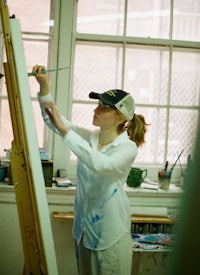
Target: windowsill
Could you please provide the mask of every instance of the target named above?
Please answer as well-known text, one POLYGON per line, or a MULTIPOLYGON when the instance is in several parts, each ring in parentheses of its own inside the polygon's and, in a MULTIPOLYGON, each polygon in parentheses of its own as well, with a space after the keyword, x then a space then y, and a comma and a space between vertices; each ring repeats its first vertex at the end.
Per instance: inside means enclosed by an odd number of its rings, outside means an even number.
POLYGON ((165 190, 157 188, 157 189, 148 188, 144 188, 141 186, 136 188, 125 185, 125 190, 127 194, 139 193, 148 194, 156 194, 158 195, 163 194, 164 196, 167 195, 167 196, 172 195, 172 196, 175 195, 176 197, 177 193, 182 193, 183 191, 179 185, 180 184, 175 184, 171 183, 169 187, 169 190, 165 190))
MULTIPOLYGON (((157 194, 176 195, 180 193, 183 193, 183 191, 179 186, 178 184, 173 184, 173 182, 170 186, 169 190, 157 189, 146 188, 142 188, 141 186, 136 188, 125 185, 125 187, 124 187, 127 194, 141 193, 142 194, 147 193, 153 194, 157 194)), ((57 186, 53 184, 52 187, 45 187, 47 193, 50 193, 54 192, 59 194, 61 192, 65 192, 73 194, 75 194, 76 187, 75 186, 65 187, 57 187, 57 186)), ((12 185, 10 185, 4 182, 0 182, 0 189, 3 190, 10 190, 10 191, 14 190, 14 186, 12 185)))
MULTIPOLYGON (((169 190, 167 190, 157 189, 157 190, 139 187, 135 188, 130 187, 126 185, 125 186, 125 190, 129 198, 130 197, 138 197, 136 196, 142 197, 140 196, 149 197, 181 197, 183 190, 178 186, 174 184, 170 184, 170 186, 169 190)), ((50 196, 54 194, 60 196, 70 195, 74 196, 75 194, 76 188, 75 186, 65 187, 57 187, 54 183, 52 187, 45 187, 47 195, 51 195, 50 196)), ((0 188, 1 192, 14 192, 14 186, 3 182, 0 182, 0 188)))

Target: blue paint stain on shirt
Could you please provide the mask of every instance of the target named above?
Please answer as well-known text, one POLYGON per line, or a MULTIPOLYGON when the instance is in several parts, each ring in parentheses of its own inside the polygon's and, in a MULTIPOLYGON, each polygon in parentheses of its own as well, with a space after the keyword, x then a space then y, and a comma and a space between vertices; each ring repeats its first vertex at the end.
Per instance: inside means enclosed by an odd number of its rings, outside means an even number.
POLYGON ((103 218, 97 215, 93 217, 92 218, 92 224, 96 223, 97 222, 103 218))
POLYGON ((104 204, 112 198, 118 190, 116 187, 111 194, 111 195, 104 199, 102 203, 102 206, 101 204, 99 208, 103 208, 104 204))
POLYGON ((111 194, 111 198, 117 191, 117 188, 116 187, 113 191, 112 196, 111 194))
POLYGON ((103 232, 99 231, 99 233, 97 237, 97 238, 94 239, 93 248, 94 249, 96 249, 98 247, 99 241, 101 238, 101 233, 103 232))
MULTIPOLYGON (((100 227, 96 236, 97 237, 93 239, 93 243, 92 245, 93 249, 96 249, 98 246, 99 241, 101 238, 102 230, 100 227)), ((98 216, 100 215, 96 214, 91 217, 91 225, 93 226, 101 220, 103 219, 103 216, 98 216)), ((105 204, 107 202, 113 197, 118 190, 116 187, 109 196, 103 200, 102 205, 98 208, 102 208, 105 204)))

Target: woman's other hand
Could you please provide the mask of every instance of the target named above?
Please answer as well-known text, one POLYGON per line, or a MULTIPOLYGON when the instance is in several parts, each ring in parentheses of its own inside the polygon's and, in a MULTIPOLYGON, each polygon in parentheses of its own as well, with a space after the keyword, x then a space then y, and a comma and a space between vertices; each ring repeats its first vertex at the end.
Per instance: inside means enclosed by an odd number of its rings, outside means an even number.
POLYGON ((63 137, 66 133, 67 133, 68 129, 64 124, 62 120, 59 112, 54 102, 50 101, 46 101, 48 102, 42 102, 42 104, 52 123, 58 130, 63 137))

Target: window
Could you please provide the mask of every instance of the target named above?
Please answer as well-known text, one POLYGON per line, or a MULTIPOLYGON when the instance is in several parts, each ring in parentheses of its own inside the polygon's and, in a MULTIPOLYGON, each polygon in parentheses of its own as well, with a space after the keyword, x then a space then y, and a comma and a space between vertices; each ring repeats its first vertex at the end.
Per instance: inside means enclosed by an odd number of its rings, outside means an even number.
MULTIPOLYGON (((47 66, 51 66, 52 58, 53 31, 54 7, 54 2, 50 0, 39 1, 35 0, 26 1, 20 0, 15 1, 7 1, 10 16, 14 14, 16 19, 19 19, 22 32, 24 50, 27 66, 27 72, 32 72, 32 67, 36 64, 44 64, 47 66)), ((4 156, 5 154, 4 150, 11 148, 11 143, 13 139, 13 135, 7 95, 7 89, 5 83, 5 78, 1 78, 0 81, 0 149, 0 156, 4 156)), ((37 130, 38 143, 39 147, 43 147, 44 135, 44 124, 40 114, 40 110, 38 104, 36 101, 39 87, 36 82, 32 77, 29 77, 29 82, 35 119, 35 126, 37 130)), ((0 58, 1 62, 1 72, 3 72, 2 62, 6 62, 5 52, 3 48, 3 37, 0 42, 1 50, 0 58)))
MULTIPOLYGON (((50 74, 51 88, 53 95, 61 113, 77 124, 93 129, 92 118, 95 101, 88 98, 89 91, 103 92, 111 88, 120 88, 132 94, 135 100, 136 108, 135 112, 144 114, 147 122, 151 124, 148 128, 146 142, 139 152, 134 165, 151 166, 161 166, 167 160, 172 163, 183 148, 185 149, 181 157, 181 164, 186 164, 188 155, 192 153, 197 130, 197 121, 200 113, 199 100, 200 68, 200 0, 140 0, 84 0, 78 1, 74 0, 60 1, 46 0, 42 1, 32 0, 25 2, 21 0, 9 1, 10 14, 15 14, 20 20, 28 71, 32 71, 32 66, 37 63, 44 64, 49 68, 57 68, 68 67, 68 69, 55 74, 50 74), (28 10, 32 10, 29 17, 28 10)), ((39 146, 48 148, 54 160, 54 172, 58 169, 67 169, 68 175, 73 177, 76 169, 76 157, 66 149, 59 137, 54 136, 50 131, 48 137, 38 107, 36 96, 38 88, 37 83, 30 77, 29 79, 39 146)), ((10 122, 8 103, 3 77, 0 81, 0 155, 4 154, 4 149, 10 148, 12 139, 12 128, 10 122)))
POLYGON ((146 143, 139 151, 135 164, 150 165, 162 165, 167 159, 172 163, 184 147, 181 163, 186 165, 188 155, 192 153, 196 135, 199 112, 200 57, 200 45, 199 41, 200 35, 200 15, 200 2, 196 0, 192 1, 186 0, 163 1, 159 0, 123 1, 85 0, 78 2, 77 23, 75 37, 74 71, 72 117, 73 121, 78 124, 91 127, 93 103, 87 99, 90 91, 102 92, 112 88, 120 88, 132 94, 135 100, 136 106, 135 112, 143 114, 150 125, 146 138, 146 143))

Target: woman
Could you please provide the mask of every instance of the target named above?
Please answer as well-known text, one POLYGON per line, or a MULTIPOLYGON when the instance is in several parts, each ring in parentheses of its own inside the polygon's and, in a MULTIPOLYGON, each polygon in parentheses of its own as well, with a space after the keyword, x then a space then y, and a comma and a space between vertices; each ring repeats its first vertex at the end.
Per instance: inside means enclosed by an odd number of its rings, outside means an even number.
POLYGON ((107 275, 111 274, 120 275, 131 275, 132 257, 131 222, 130 215, 129 202, 124 189, 124 184, 137 153, 137 147, 144 143, 144 137, 146 130, 146 124, 143 116, 134 115, 134 101, 131 95, 121 90, 111 90, 101 94, 91 92, 88 97, 99 100, 99 104, 94 111, 93 124, 100 128, 93 132, 87 130, 73 125, 60 114, 52 99, 48 86, 46 74, 40 73, 46 67, 37 65, 32 69, 36 74, 36 78, 41 87, 38 96, 44 121, 53 131, 61 136, 64 143, 78 158, 76 182, 76 191, 74 211, 74 215, 73 236, 75 240, 77 263, 79 274, 84 275, 107 275))

